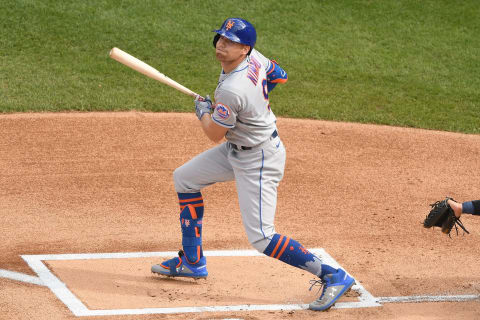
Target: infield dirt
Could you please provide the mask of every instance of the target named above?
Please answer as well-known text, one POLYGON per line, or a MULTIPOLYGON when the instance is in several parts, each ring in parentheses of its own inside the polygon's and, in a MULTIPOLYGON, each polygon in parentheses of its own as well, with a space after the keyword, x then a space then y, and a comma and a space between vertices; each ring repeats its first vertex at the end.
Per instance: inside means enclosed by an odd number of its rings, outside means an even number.
MULTIPOLYGON (((421 224, 434 201, 450 196, 460 201, 480 199, 480 136, 454 133, 373 125, 278 118, 279 134, 287 149, 286 174, 279 188, 276 221, 277 232, 288 235, 310 248, 322 247, 343 266, 375 297, 391 297, 421 295, 480 295, 480 217, 464 216, 462 220, 471 234, 447 237, 438 230, 424 229, 421 224)), ((0 218, 0 269, 35 275, 21 258, 21 254, 42 254, 175 251, 181 246, 177 199, 172 180, 173 170, 197 154, 213 146, 203 134, 194 114, 124 112, 120 113, 78 113, 14 114, 0 116, 0 218)), ((49 267, 71 286, 93 308, 135 308, 184 304, 189 300, 189 285, 175 286, 176 281, 160 281, 148 272, 153 259, 141 259, 137 261, 51 263, 49 267), (111 286, 106 280, 119 276, 127 277, 128 285, 111 286)), ((292 290, 285 287, 297 271, 274 260, 264 264, 242 257, 242 271, 234 259, 212 260, 211 279, 193 284, 207 293, 198 295, 207 302, 216 299, 222 303, 271 303, 277 299, 303 303, 312 298, 307 279, 292 290), (265 272, 283 278, 286 284, 259 285, 257 279, 265 272), (245 273, 240 281, 235 275, 245 273)), ((101 317, 107 319, 279 319, 480 319, 480 300, 466 302, 406 303, 388 303, 380 307, 360 309, 334 309, 327 312, 298 311, 205 313, 165 315, 101 317)), ((251 249, 242 226, 234 182, 212 185, 205 189, 204 250, 229 249, 251 249)), ((0 319, 74 319, 73 315, 47 288, 0 278, 0 319)))

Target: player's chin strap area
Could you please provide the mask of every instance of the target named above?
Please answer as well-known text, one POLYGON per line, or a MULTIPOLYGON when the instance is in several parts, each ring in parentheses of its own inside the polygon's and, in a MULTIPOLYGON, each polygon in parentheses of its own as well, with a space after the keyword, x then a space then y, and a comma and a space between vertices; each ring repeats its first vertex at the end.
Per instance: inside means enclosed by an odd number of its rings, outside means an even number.
MULTIPOLYGON (((233 149, 238 150, 251 150, 257 147, 260 147, 263 143, 267 142, 265 141, 256 146, 249 147, 243 146, 239 146, 235 144, 229 142, 233 149)), ((272 134, 270 138, 268 139, 273 139, 277 137, 278 136, 278 132, 276 129, 272 134)))

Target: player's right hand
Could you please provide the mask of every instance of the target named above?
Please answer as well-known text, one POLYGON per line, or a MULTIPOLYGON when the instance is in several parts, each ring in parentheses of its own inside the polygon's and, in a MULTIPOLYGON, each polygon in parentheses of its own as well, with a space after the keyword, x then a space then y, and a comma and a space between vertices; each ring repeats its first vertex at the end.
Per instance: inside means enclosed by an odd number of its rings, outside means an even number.
POLYGON ((211 113, 212 107, 212 102, 209 95, 207 95, 204 100, 199 100, 199 98, 195 99, 195 103, 196 113, 198 119, 201 120, 202 116, 206 113, 211 113))

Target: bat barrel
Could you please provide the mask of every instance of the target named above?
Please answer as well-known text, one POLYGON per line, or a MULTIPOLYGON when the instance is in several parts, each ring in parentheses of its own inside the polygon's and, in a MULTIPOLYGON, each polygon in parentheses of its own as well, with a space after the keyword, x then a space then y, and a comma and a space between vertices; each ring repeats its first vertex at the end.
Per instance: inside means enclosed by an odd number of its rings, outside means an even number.
POLYGON ((144 62, 125 52, 118 48, 115 47, 110 50, 109 56, 113 59, 151 78, 161 82, 183 93, 191 96, 195 98, 195 99, 199 98, 204 99, 201 96, 189 89, 175 81, 166 76, 162 73, 157 70, 144 62))

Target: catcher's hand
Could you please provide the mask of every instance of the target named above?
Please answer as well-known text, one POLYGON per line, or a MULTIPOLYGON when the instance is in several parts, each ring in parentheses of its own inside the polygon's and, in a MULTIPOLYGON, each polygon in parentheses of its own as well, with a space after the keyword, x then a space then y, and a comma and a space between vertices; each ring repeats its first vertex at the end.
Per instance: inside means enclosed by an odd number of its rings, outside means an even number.
POLYGON ((425 228, 440 227, 443 233, 450 235, 451 230, 455 226, 456 231, 458 236, 458 230, 457 225, 461 227, 468 235, 469 233, 463 225, 459 218, 456 217, 454 212, 448 203, 449 199, 456 201, 448 197, 442 201, 438 201, 430 205, 432 208, 429 213, 425 219, 423 224, 425 228))

